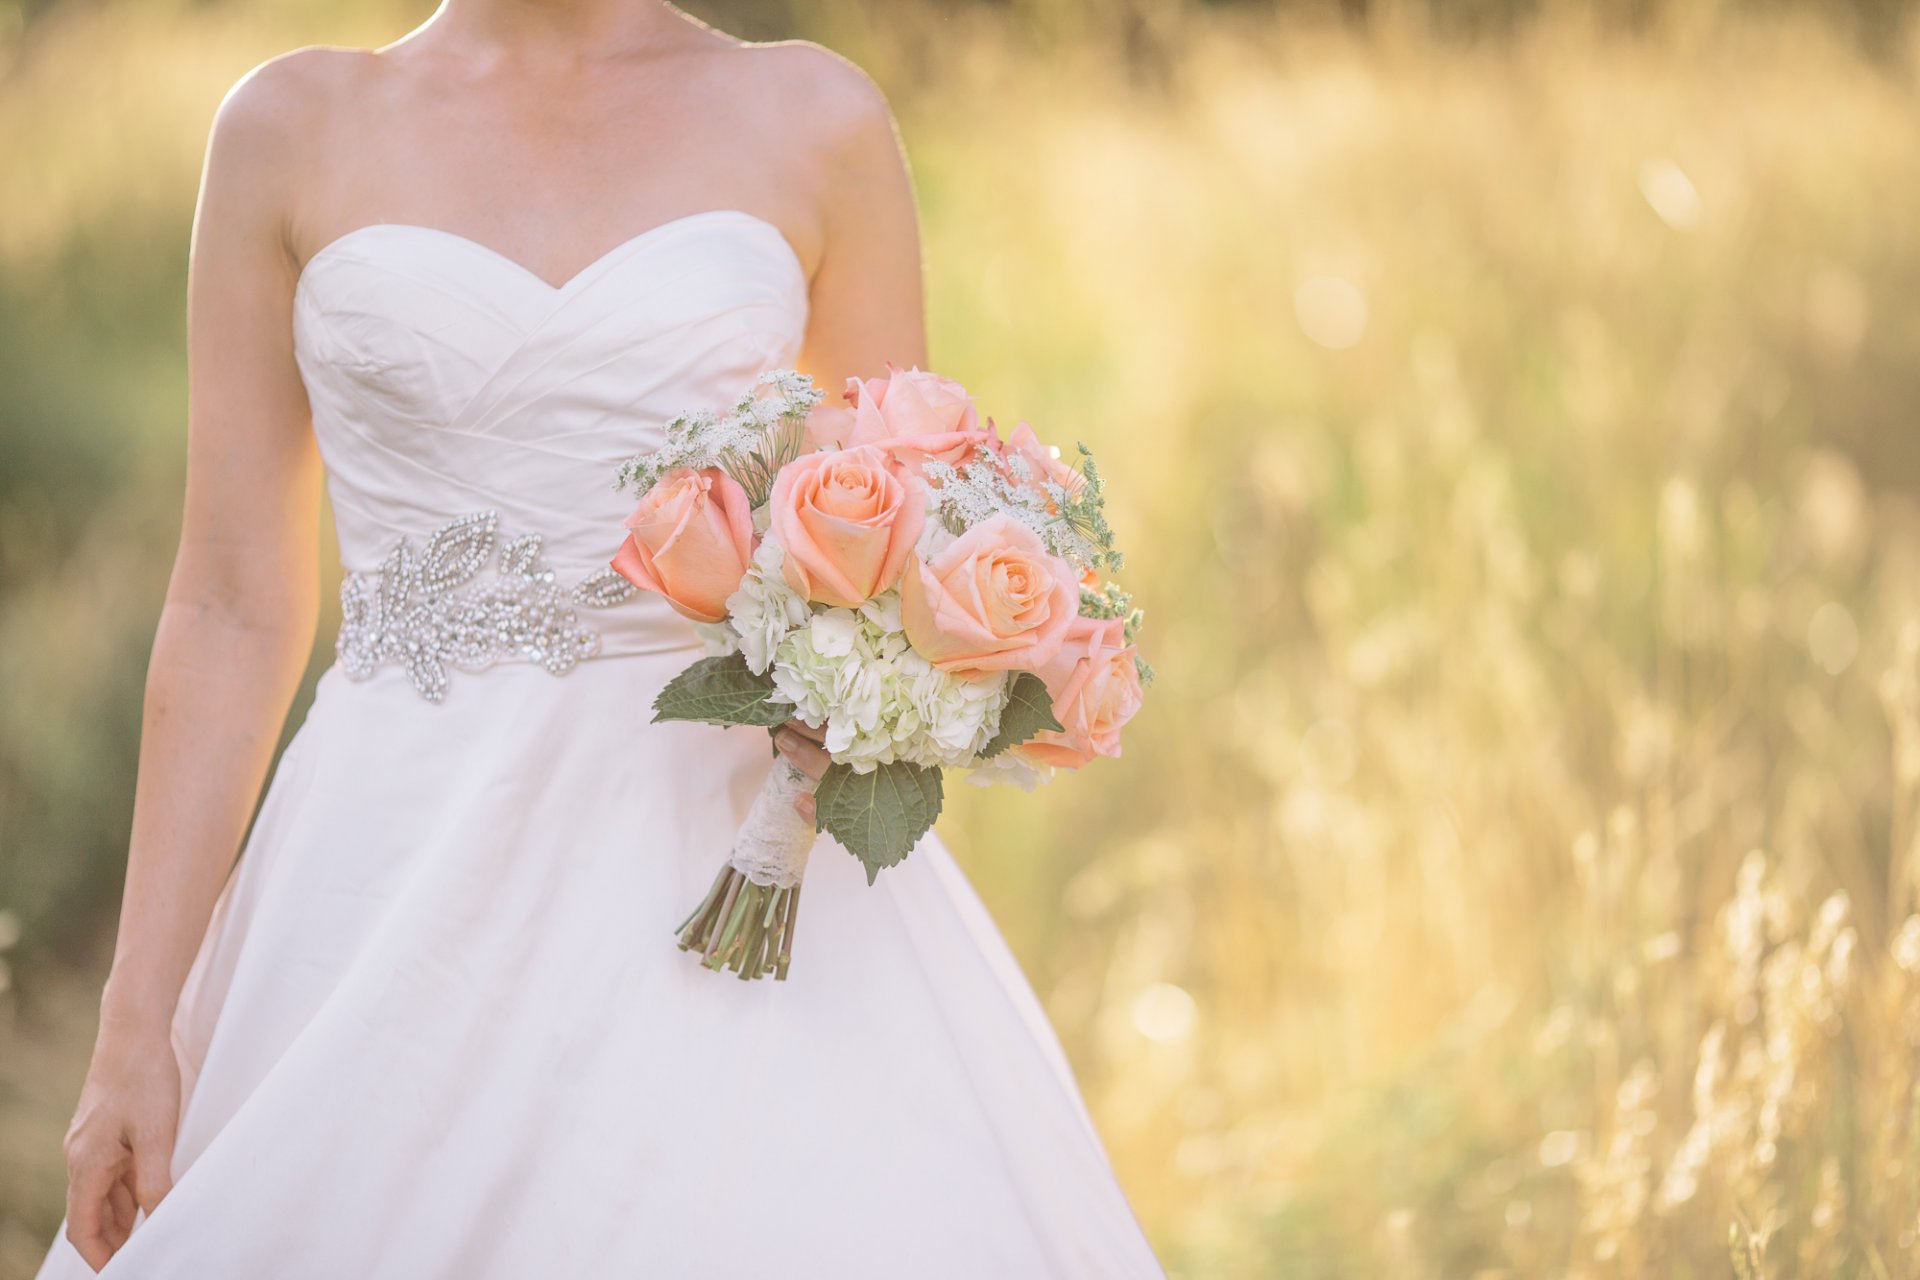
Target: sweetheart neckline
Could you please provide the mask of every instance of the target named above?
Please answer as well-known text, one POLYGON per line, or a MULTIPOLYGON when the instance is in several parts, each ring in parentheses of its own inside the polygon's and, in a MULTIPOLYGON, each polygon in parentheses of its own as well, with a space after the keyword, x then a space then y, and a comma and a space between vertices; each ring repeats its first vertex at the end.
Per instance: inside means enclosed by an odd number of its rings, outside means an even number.
POLYGON ((557 298, 565 295, 615 257, 663 233, 692 224, 719 217, 736 218, 775 235, 803 282, 808 278, 803 260, 783 230, 764 217, 736 208, 715 208, 678 216, 656 224, 618 242, 574 272, 565 281, 556 284, 513 257, 485 243, 453 231, 422 224, 382 221, 363 224, 342 233, 318 248, 298 270, 293 291, 301 294, 315 265, 358 238, 377 232, 406 232, 439 237, 474 250, 498 262, 557 298))

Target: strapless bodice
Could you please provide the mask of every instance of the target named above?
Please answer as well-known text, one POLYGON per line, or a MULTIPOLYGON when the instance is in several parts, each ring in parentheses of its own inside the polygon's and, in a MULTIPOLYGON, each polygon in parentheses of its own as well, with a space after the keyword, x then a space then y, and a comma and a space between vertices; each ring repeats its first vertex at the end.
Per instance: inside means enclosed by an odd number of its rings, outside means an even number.
POLYGON ((657 443, 664 423, 681 412, 730 404, 761 371, 794 363, 806 327, 808 300, 804 268, 779 228, 742 210, 716 210, 672 220, 624 241, 557 288, 495 250, 448 232, 412 225, 374 224, 348 233, 316 252, 297 280, 293 322, 296 359, 308 392, 345 565, 351 570, 376 569, 398 539, 424 540, 453 517, 485 509, 497 512, 501 535, 537 534, 547 563, 564 575, 604 565, 618 545, 633 497, 610 488, 620 460, 657 443))

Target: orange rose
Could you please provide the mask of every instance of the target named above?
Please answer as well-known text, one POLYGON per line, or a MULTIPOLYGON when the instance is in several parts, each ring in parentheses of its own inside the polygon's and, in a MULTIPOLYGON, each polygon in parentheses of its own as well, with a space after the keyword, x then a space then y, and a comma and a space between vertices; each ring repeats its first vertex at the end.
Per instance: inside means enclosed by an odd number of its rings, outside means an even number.
POLYGON ((1120 756, 1120 730, 1140 708, 1143 696, 1133 646, 1124 642, 1124 625, 1121 620, 1076 618, 1058 654, 1039 672, 1053 698, 1053 713, 1063 726, 1063 732, 1045 731, 1013 750, 1033 764, 1076 769, 1097 756, 1120 756))
POLYGON ((611 563, 613 568, 637 587, 661 594, 680 614, 699 622, 716 623, 727 618, 726 600, 738 587, 751 561, 754 547, 749 498, 740 485, 718 468, 696 470, 681 468, 668 472, 644 494, 634 512, 623 522, 630 534, 611 563))
POLYGON ((925 521, 925 496, 920 487, 895 476, 880 449, 864 447, 806 454, 780 469, 769 500, 771 529, 784 551, 784 576, 795 591, 808 600, 835 606, 857 607, 898 580, 925 521))
POLYGON ((1014 427, 1004 443, 996 441, 994 446, 1003 457, 1019 457, 1026 461, 1029 473, 1028 480, 1036 488, 1047 482, 1059 484, 1070 494, 1078 493, 1086 485, 1085 475, 1058 457, 1058 451, 1042 443, 1029 424, 1022 422, 1014 427))
POLYGON ((890 364, 888 379, 848 379, 845 397, 852 408, 818 406, 809 417, 809 433, 816 442, 838 448, 868 446, 881 447, 894 462, 916 473, 928 459, 958 465, 971 457, 977 446, 991 441, 991 432, 979 428, 974 402, 960 383, 917 368, 903 371, 890 364))
POLYGON ((971 675, 1011 669, 1037 670, 1057 653, 1078 610, 1079 590, 1074 566, 1049 552, 1033 530, 1003 512, 980 522, 927 561, 915 556, 901 579, 902 625, 914 648, 933 665, 950 673, 971 675))

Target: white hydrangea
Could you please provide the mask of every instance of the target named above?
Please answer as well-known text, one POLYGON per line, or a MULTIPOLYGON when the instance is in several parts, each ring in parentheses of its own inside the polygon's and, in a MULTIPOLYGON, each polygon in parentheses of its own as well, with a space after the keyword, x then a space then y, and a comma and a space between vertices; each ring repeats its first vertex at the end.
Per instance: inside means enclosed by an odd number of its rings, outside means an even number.
POLYGON ((1006 691, 1006 677, 961 678, 939 671, 911 648, 900 628, 898 594, 891 591, 855 610, 834 607, 815 612, 805 625, 790 630, 778 643, 772 668, 778 696, 794 704, 796 718, 826 729, 823 742, 834 759, 864 773, 881 764, 904 761, 928 767, 966 766, 997 731, 1006 691))
POLYGON ((895 722, 896 739, 907 743, 920 738, 916 763, 954 766, 967 765, 998 731, 1001 712, 1005 704, 1006 678, 1002 676, 959 678, 939 670, 911 649, 898 659, 896 680, 901 706, 895 722))
POLYGON ((871 735, 880 727, 885 709, 887 676, 892 658, 907 646, 904 635, 886 633, 850 608, 827 608, 813 614, 804 625, 787 632, 774 651, 773 673, 779 696, 795 705, 795 717, 813 726, 826 726, 825 746, 836 759, 842 759, 854 740, 871 735))
POLYGON ((790 630, 808 621, 809 605, 787 584, 783 572, 784 551, 776 539, 763 538, 739 587, 726 601, 730 627, 735 635, 738 650, 745 656, 750 669, 757 675, 765 673, 772 662, 775 649, 790 630))
POLYGON ((903 624, 901 618, 901 600, 897 589, 891 589, 861 604, 858 609, 859 615, 879 631, 891 635, 903 634, 903 624))
POLYGON ((739 650, 737 638, 729 623, 709 623, 696 621, 691 624, 703 643, 703 656, 710 657, 725 656, 739 650))

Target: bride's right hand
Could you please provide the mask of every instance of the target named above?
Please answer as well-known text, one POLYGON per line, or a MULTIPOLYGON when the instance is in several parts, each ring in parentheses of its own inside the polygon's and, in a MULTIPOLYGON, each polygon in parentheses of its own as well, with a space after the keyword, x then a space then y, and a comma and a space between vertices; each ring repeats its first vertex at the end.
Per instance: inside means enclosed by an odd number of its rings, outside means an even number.
MULTIPOLYGON (((824 729, 811 727, 798 720, 789 720, 775 735, 775 744, 781 754, 817 784, 833 761, 823 745, 824 729)), ((809 793, 795 797, 794 808, 808 822, 815 822, 817 810, 814 795, 809 793)))
POLYGON ((98 1272, 125 1243, 134 1225, 136 1208, 150 1215, 171 1188, 170 1166, 180 1107, 180 1075, 167 1030, 117 1028, 104 1021, 65 1145, 69 1174, 66 1235, 88 1265, 98 1272))

